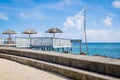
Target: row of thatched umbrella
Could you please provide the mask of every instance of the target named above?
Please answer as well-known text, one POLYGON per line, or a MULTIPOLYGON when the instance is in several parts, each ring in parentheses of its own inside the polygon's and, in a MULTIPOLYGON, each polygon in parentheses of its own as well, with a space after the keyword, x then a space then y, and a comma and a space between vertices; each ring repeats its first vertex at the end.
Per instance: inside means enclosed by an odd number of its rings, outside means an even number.
MULTIPOLYGON (((53 38, 55 38, 55 33, 62 33, 62 31, 60 29, 56 28, 51 28, 47 30, 46 33, 53 33, 53 38)), ((18 34, 14 31, 9 29, 9 30, 4 31, 2 34, 8 34, 10 36, 7 38, 9 43, 11 43, 11 38, 12 40, 11 35, 14 34, 18 34)), ((23 31, 22 34, 28 34, 30 39, 31 35, 32 34, 37 34, 37 32, 36 31, 32 29, 30 29, 23 31)))

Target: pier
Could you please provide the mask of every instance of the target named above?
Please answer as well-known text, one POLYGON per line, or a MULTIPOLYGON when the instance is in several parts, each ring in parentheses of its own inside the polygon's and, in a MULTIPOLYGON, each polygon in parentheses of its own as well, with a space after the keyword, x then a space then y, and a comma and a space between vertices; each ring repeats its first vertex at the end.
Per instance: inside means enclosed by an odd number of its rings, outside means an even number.
POLYGON ((16 37, 15 41, 17 49, 18 48, 28 48, 37 50, 48 51, 53 51, 67 53, 72 53, 73 51, 73 47, 75 42, 76 43, 79 45, 75 47, 79 50, 79 54, 81 51, 81 46, 82 40, 80 39, 76 39, 74 40, 70 39, 60 38, 46 37, 30 37, 32 38, 24 37, 16 37))

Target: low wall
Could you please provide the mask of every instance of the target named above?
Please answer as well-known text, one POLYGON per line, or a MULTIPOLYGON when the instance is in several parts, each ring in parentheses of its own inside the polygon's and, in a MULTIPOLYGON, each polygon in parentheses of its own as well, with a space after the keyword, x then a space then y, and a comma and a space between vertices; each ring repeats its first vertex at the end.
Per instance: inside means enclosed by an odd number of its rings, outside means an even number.
POLYGON ((38 60, 28 58, 16 56, 7 54, 0 54, 0 58, 5 58, 6 59, 15 61, 23 64, 38 68, 49 71, 59 74, 63 75, 64 76, 68 77, 75 80, 120 80, 117 78, 111 77, 109 76, 105 76, 100 74, 92 73, 94 72, 89 72, 73 68, 65 66, 63 66, 56 64, 46 62, 38 60))
POLYGON ((90 56, 82 56, 78 55, 64 54, 52 52, 48 52, 38 51, 21 49, 9 48, 0 48, 0 52, 2 53, 16 55, 26 57, 37 59, 45 61, 54 63, 63 65, 76 68, 86 70, 100 73, 109 75, 114 76, 120 77, 120 60, 107 58, 100 57, 90 56))

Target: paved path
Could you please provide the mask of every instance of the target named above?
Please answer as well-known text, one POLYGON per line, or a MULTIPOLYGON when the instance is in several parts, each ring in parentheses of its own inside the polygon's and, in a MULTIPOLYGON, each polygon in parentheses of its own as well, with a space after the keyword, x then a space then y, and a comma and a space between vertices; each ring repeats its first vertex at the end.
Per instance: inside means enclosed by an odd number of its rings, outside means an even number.
POLYGON ((0 80, 71 80, 69 79, 68 79, 62 76, 52 73, 38 69, 24 65, 18 63, 13 61, 5 60, 7 59, 1 59, 0 57, 0 80))

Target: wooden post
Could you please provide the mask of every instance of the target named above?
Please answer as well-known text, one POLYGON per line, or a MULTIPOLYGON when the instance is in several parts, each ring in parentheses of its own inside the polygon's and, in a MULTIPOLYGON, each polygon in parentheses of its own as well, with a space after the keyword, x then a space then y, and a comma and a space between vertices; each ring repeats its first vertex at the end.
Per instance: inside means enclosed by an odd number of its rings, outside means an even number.
POLYGON ((80 54, 82 50, 82 45, 80 40, 80 54))

